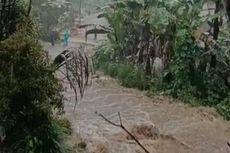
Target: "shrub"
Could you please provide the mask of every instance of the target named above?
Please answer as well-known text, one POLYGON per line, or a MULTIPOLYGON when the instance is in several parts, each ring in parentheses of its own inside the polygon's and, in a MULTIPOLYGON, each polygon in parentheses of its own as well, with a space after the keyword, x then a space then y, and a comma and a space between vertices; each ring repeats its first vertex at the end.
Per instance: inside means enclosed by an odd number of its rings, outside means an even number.
POLYGON ((229 79, 230 71, 230 50, 224 40, 228 39, 229 33, 226 27, 221 28, 220 33, 217 27, 213 28, 214 33, 207 36, 208 41, 203 40, 204 48, 197 44, 197 40, 201 41, 201 35, 204 34, 200 27, 204 22, 219 18, 217 8, 214 16, 201 17, 200 13, 203 11, 204 1, 196 0, 185 0, 173 1, 169 0, 150 2, 151 1, 134 2, 129 0, 124 2, 121 7, 118 2, 113 11, 106 10, 103 15, 109 24, 109 28, 108 41, 98 48, 97 57, 98 66, 107 73, 118 78, 124 86, 131 87, 136 87, 140 89, 163 90, 174 97, 182 100, 187 103, 218 107, 219 112, 224 116, 228 116, 228 104, 225 99, 229 99, 230 85, 229 79), (163 78, 156 78, 152 72, 154 68, 154 60, 158 57, 162 59, 163 67, 163 78), (141 69, 135 69, 141 65, 145 66, 141 69), (218 35, 218 40, 211 40, 217 38, 218 35), (146 73, 143 73, 143 68, 146 73))
POLYGON ((222 102, 217 105, 217 111, 225 118, 223 119, 230 120, 230 98, 226 98, 226 99, 222 101, 222 102))
POLYGON ((57 124, 61 127, 65 128, 65 130, 66 128, 65 133, 69 135, 72 133, 72 128, 71 123, 68 119, 64 118, 65 119, 57 119, 55 120, 57 124))
POLYGON ((0 125, 5 126, 7 136, 5 142, 9 152, 21 153, 19 152, 32 152, 37 153, 44 152, 48 153, 55 152, 62 152, 61 139, 60 135, 62 134, 61 126, 53 121, 53 109, 57 107, 60 111, 63 107, 63 97, 60 93, 61 89, 57 79, 54 74, 54 70, 40 44, 33 38, 23 33, 16 33, 6 40, 0 43, 0 125))
POLYGON ((33 129, 33 131, 28 131, 28 132, 25 137, 19 140, 14 144, 13 143, 13 147, 12 151, 18 153, 63 153, 67 152, 65 151, 66 149, 64 145, 62 144, 65 137, 66 129, 59 125, 58 123, 54 122, 53 123, 40 126, 37 128, 33 129))
POLYGON ((116 59, 112 58, 114 53, 111 47, 109 42, 105 42, 105 43, 98 47, 97 51, 94 56, 96 64, 96 68, 103 70, 105 73, 106 74, 116 78, 121 82, 121 84, 127 87, 132 87, 137 88, 141 90, 149 89, 149 85, 151 81, 150 82, 150 77, 146 76, 145 72, 135 67, 130 64, 124 62, 123 64, 121 61, 117 62, 116 59))

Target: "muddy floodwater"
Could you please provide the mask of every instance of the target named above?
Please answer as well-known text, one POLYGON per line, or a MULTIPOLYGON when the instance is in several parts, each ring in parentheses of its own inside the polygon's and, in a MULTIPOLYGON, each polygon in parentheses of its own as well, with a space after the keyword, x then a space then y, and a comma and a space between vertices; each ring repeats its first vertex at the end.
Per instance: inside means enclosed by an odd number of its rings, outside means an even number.
POLYGON ((141 92, 133 89, 129 89, 122 87, 114 80, 101 74, 99 78, 94 79, 92 86, 87 89, 83 100, 78 105, 74 113, 73 110, 74 106, 73 99, 73 92, 69 90, 67 95, 68 99, 65 105, 66 115, 71 120, 75 132, 78 132, 87 143, 89 152, 94 153, 141 153, 143 152, 139 146, 121 129, 110 124, 97 115, 95 112, 102 114, 112 121, 119 123, 118 112, 120 112, 124 126, 132 132, 139 141, 148 149, 150 153, 229 153, 230 149, 227 145, 227 142, 230 141, 230 126, 228 122, 224 121, 218 116, 214 110, 201 107, 197 107, 193 108, 185 105, 170 98, 159 96, 148 98, 141 92))
MULTIPOLYGON (((65 103, 65 109, 67 118, 71 121, 74 132, 79 133, 80 135, 87 144, 87 149, 89 153, 144 153, 142 149, 121 129, 110 124, 96 114, 102 114, 110 120, 119 124, 118 112, 120 112, 123 124, 140 142, 150 153, 230 153, 230 148, 227 144, 230 140, 230 123, 223 120, 212 108, 196 107, 192 107, 179 102, 171 98, 161 96, 147 97, 143 92, 133 89, 128 89, 121 86, 117 81, 99 73, 97 78, 94 78, 91 86, 87 87, 84 97, 79 103, 74 112, 74 92, 69 89, 69 85, 64 83, 67 90, 65 94, 67 99, 65 103)), ((48 44, 44 44, 45 48, 48 49, 52 58, 65 49, 60 43, 53 47, 48 44)), ((78 38, 71 38, 70 47, 79 47, 78 38)))

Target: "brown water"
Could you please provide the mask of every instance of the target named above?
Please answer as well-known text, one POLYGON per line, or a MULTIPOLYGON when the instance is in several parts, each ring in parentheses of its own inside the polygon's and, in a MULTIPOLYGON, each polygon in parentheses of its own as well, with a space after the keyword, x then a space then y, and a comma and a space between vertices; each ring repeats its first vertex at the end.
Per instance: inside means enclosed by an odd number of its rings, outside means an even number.
MULTIPOLYGON (((112 121, 119 123, 119 121, 117 113, 120 112, 124 126, 128 128, 131 133, 148 149, 150 153, 230 153, 230 147, 227 146, 227 142, 230 141, 230 123, 222 120, 213 109, 209 108, 197 107, 193 108, 170 98, 161 96, 147 97, 143 92, 133 89, 128 89, 121 86, 114 80, 100 73, 98 78, 93 79, 93 85, 87 88, 84 97, 77 106, 76 110, 74 112, 74 93, 68 88, 68 84, 64 84, 67 88, 65 95, 68 99, 65 104, 66 115, 72 123, 73 128, 75 132, 79 133, 87 144, 87 149, 89 153, 144 153, 136 143, 121 129, 113 126, 98 116, 95 112, 100 113, 112 121)), ((53 57, 65 49, 65 48, 60 45, 53 47, 43 44, 50 52, 51 57, 53 57)), ((76 42, 72 41, 69 47, 77 47, 80 45, 76 42)))
POLYGON ((121 113, 123 123, 149 151, 151 153, 229 153, 230 149, 226 144, 230 139, 230 127, 229 123, 224 121, 211 109, 200 107, 196 108, 192 108, 174 100, 166 97, 157 96, 150 98, 146 97, 142 92, 133 89, 129 89, 122 87, 114 80, 100 74, 100 78, 94 79, 93 85, 87 89, 84 99, 78 104, 77 109, 73 113, 73 108, 74 104, 72 100, 73 93, 69 91, 67 96, 69 100, 65 105, 66 113, 67 117, 71 120, 74 130, 79 133, 88 145, 88 149, 90 153, 141 153, 143 152, 137 144, 124 132, 120 129, 109 124, 94 112, 101 113, 112 121, 119 123, 117 112, 121 113))
MULTIPOLYGON (((141 153, 143 152, 137 144, 122 130, 109 124, 96 114, 95 112, 102 114, 112 121, 119 123, 118 117, 117 113, 120 111, 123 123, 149 151, 151 153, 230 153, 230 147, 227 146, 227 142, 230 141, 230 123, 222 120, 213 109, 200 107, 195 107, 193 108, 168 97, 158 96, 148 98, 143 92, 133 89, 128 89, 121 86, 114 80, 100 73, 98 78, 93 79, 93 85, 87 88, 83 100, 80 101, 74 113, 74 106, 74 93, 69 88, 68 84, 63 85, 67 87, 66 98, 68 99, 65 104, 66 115, 72 123, 74 131, 80 134, 83 139, 87 142, 89 153, 141 153)), ((55 47, 47 47, 50 52, 51 57, 54 57, 65 48, 60 45, 56 45, 55 47)), ((78 44, 73 42, 69 44, 72 47, 78 47, 78 44)))

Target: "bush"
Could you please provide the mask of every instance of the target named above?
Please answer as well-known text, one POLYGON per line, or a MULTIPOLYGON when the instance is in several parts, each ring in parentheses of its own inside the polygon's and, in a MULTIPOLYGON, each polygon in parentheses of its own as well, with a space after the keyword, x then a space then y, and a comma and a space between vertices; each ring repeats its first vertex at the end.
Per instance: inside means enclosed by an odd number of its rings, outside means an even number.
POLYGON ((103 46, 102 45, 96 54, 95 59, 96 57, 96 67, 104 71, 105 73, 106 74, 111 76, 112 77, 116 78, 120 81, 122 85, 130 88, 131 87, 137 88, 141 90, 144 90, 149 89, 150 85, 149 87, 151 81, 149 77, 146 76, 144 72, 137 68, 129 64, 123 63, 118 63, 110 59, 111 56, 110 56, 109 52, 103 50, 107 47, 103 46))
POLYGON ((130 64, 125 61, 117 61, 113 60, 112 56, 113 50, 109 50, 109 45, 105 44, 99 47, 96 55, 96 59, 97 67, 102 70, 107 74, 118 79, 123 86, 137 88, 141 90, 150 90, 151 92, 155 92, 164 91, 165 94, 168 94, 185 102, 195 106, 200 105, 212 106, 217 107, 218 111, 224 118, 229 120, 229 105, 227 100, 229 96, 229 88, 225 80, 222 75, 228 68, 222 65, 220 61, 217 61, 216 68, 209 68, 207 71, 207 65, 210 63, 211 55, 201 58, 203 51, 197 47, 195 42, 191 39, 191 35, 188 30, 181 36, 177 35, 176 52, 173 60, 169 68, 163 73, 168 74, 163 77, 164 78, 149 76, 141 70, 130 64), (200 60, 197 65, 196 60, 200 60))
POLYGON ((123 85, 127 87, 133 87, 137 88, 141 90, 144 90, 149 89, 149 85, 150 81, 147 77, 144 72, 139 69, 134 67, 130 65, 122 64, 116 66, 118 67, 117 78, 121 81, 122 85, 123 85))
POLYGON ((221 64, 221 57, 217 56, 218 60, 216 62, 215 66, 212 66, 212 54, 204 55, 205 50, 200 49, 195 42, 191 37, 192 34, 188 30, 184 30, 183 35, 176 35, 176 50, 173 61, 169 67, 169 70, 172 75, 171 81, 166 85, 170 92, 174 97, 179 98, 186 102, 193 103, 196 101, 202 105, 211 106, 216 106, 223 100, 228 97, 229 92, 229 88, 223 75, 228 68, 221 64))
MULTIPOLYGON (((108 74, 119 79, 124 86, 131 87, 136 87, 140 89, 162 90, 176 98, 178 98, 187 103, 218 107, 219 112, 224 116, 228 116, 228 104, 225 99, 229 99, 230 87, 229 77, 230 75, 230 51, 229 46, 223 41, 229 38, 229 31, 223 27, 220 32, 216 34, 216 28, 213 30, 215 34, 211 34, 207 37, 207 41, 203 40, 204 47, 199 46, 197 41, 201 41, 202 30, 196 30, 204 23, 204 18, 199 15, 203 8, 204 2, 198 0, 192 1, 188 0, 180 1, 176 1, 164 0, 157 3, 150 3, 146 1, 142 3, 136 2, 137 10, 134 6, 130 6, 130 0, 121 7, 119 5, 115 10, 106 12, 104 17, 107 19, 111 33, 108 34, 108 41, 102 46, 98 48, 97 57, 98 66, 108 74), (161 57, 164 69, 163 72, 163 78, 154 78, 152 71, 155 68, 153 63, 156 57, 161 57), (135 68, 140 65, 145 65, 144 69, 146 74, 141 70, 135 68), (209 39, 214 39, 219 36, 215 43, 209 39), (140 12, 145 12, 143 17, 140 12), (186 11, 188 7, 190 11, 186 11), (140 18, 144 19, 140 22, 140 18), (129 61, 126 60, 128 57, 129 61)), ((211 15, 205 19, 207 21, 213 19, 211 15)))
POLYGON ((6 40, 0 43, 0 125, 5 126, 7 136, 5 141, 6 145, 10 152, 18 153, 23 152, 40 153, 62 152, 63 149, 61 137, 61 133, 63 133, 62 127, 55 122, 53 118, 53 109, 56 108, 62 111, 63 107, 63 95, 60 94, 61 89, 57 79, 54 74, 54 70, 40 44, 33 38, 22 33, 16 33, 6 40))
POLYGON ((33 129, 33 131, 28 131, 28 132, 25 137, 20 140, 18 140, 14 145, 13 143, 13 147, 12 151, 18 153, 63 153, 67 152, 65 151, 66 149, 64 145, 63 147, 63 141, 65 137, 64 138, 67 129, 64 128, 57 123, 56 122, 52 122, 54 123, 44 125, 37 128, 33 129))
POLYGON ((72 128, 71 123, 68 119, 64 118, 65 119, 57 119, 55 120, 57 124, 61 127, 65 128, 65 130, 66 128, 65 133, 69 135, 72 133, 72 128))
POLYGON ((225 120, 230 120, 230 98, 227 98, 219 104, 217 106, 217 111, 223 116, 225 120))

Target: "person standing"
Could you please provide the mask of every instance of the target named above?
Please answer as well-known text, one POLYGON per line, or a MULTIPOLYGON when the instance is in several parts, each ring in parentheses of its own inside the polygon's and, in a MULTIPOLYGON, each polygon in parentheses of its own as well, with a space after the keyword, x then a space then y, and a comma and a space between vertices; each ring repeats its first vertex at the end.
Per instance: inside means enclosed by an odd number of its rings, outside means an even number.
MULTIPOLYGON (((97 34, 96 31, 94 35, 94 40, 97 40, 97 34)), ((97 29, 95 24, 94 27, 95 31, 98 30, 97 29)))
POLYGON ((53 31, 51 31, 50 35, 51 41, 51 45, 54 46, 55 44, 55 32, 53 31))
POLYGON ((69 32, 66 30, 64 33, 64 46, 68 46, 69 32))

